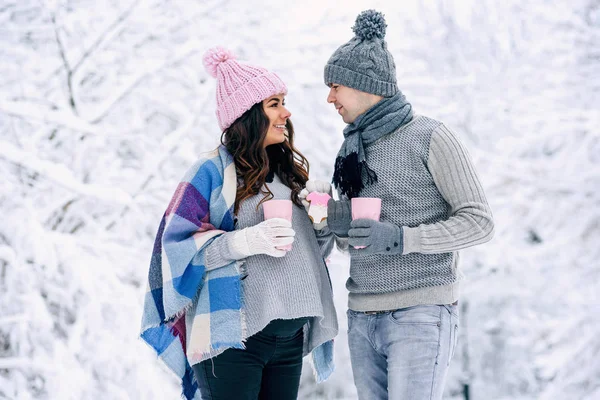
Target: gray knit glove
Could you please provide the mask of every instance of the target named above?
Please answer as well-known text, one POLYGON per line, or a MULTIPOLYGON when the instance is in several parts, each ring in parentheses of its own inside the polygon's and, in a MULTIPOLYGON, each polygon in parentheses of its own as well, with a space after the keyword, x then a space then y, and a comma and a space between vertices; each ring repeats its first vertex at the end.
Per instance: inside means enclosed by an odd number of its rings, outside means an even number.
POLYGON ((332 199, 328 201, 327 224, 332 232, 339 237, 348 237, 348 232, 351 227, 350 225, 352 220, 351 213, 351 208, 350 201, 346 200, 337 201, 332 199))
POLYGON ((349 238, 347 243, 351 246, 366 246, 366 248, 351 250, 351 254, 363 255, 380 254, 392 255, 393 254, 402 254, 403 250, 403 229, 394 224, 367 219, 358 219, 351 222, 351 228, 348 233, 349 238))

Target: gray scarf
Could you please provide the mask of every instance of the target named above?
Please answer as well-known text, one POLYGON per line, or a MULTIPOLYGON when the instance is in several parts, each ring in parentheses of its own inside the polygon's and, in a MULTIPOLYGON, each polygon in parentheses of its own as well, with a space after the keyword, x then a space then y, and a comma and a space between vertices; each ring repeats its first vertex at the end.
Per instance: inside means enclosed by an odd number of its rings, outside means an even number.
POLYGON ((345 195, 349 198, 357 197, 361 189, 377 181, 377 174, 367 166, 365 155, 364 146, 372 143, 384 136, 395 131, 401 126, 411 121, 413 116, 411 104, 406 99, 401 91, 392 97, 384 98, 360 116, 351 124, 346 127, 343 132, 345 139, 336 158, 333 180, 334 185, 345 195))

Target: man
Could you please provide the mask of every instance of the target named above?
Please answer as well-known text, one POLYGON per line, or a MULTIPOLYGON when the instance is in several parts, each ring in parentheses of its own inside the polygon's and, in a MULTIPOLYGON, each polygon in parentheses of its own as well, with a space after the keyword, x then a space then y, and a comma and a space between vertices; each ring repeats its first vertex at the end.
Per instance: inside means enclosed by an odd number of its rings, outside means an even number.
MULTIPOLYGON (((333 181, 341 200, 329 200, 327 225, 338 239, 338 244, 350 252, 348 338, 355 384, 360 399, 441 399, 446 375, 456 344, 459 323, 457 305, 459 294, 458 250, 489 241, 495 232, 492 215, 470 157, 455 133, 440 121, 413 114, 412 107, 397 86, 395 64, 384 39, 386 25, 383 15, 373 10, 366 10, 359 15, 353 28, 356 36, 335 51, 325 66, 324 79, 330 90, 327 98, 348 125, 344 130, 344 140, 336 160, 333 181), (382 200, 380 221, 361 219, 351 221, 351 201, 355 197, 376 197, 382 200)), ((306 189, 323 187, 310 181, 306 189)))

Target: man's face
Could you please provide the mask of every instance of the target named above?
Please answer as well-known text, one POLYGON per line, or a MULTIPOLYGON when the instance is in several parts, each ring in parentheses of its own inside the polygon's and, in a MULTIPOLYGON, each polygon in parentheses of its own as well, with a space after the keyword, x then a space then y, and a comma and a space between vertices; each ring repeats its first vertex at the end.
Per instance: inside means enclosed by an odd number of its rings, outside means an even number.
POLYGON ((352 88, 333 83, 329 85, 331 87, 326 101, 333 104, 345 123, 349 124, 354 123, 355 119, 366 111, 379 101, 382 97, 363 92, 352 88))

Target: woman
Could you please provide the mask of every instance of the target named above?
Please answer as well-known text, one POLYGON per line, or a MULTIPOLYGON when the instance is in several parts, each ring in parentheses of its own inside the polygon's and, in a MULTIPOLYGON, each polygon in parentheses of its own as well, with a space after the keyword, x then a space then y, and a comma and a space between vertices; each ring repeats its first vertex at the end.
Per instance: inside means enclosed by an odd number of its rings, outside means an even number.
POLYGON ((217 48, 207 51, 203 64, 217 81, 217 118, 222 131, 221 146, 191 167, 178 187, 160 224, 149 273, 149 290, 146 297, 141 336, 182 380, 184 397, 190 399, 201 394, 204 399, 296 399, 303 356, 310 354, 317 381, 325 380, 332 373, 332 339, 337 333, 337 322, 328 274, 323 258, 331 251, 333 236, 322 231, 316 234, 298 196, 308 178, 308 162, 293 146, 294 131, 285 102, 287 88, 277 75, 259 67, 238 63, 227 49, 217 48), (292 223, 282 219, 263 220, 262 203, 271 198, 292 200, 294 204, 292 223), (279 248, 294 242, 289 252, 279 248))

